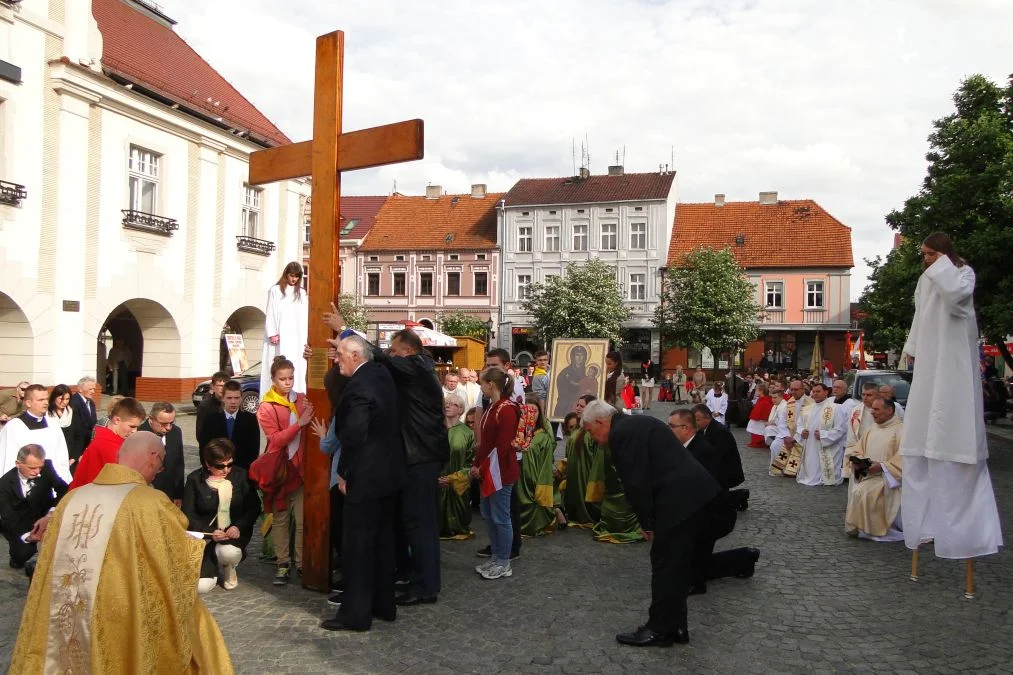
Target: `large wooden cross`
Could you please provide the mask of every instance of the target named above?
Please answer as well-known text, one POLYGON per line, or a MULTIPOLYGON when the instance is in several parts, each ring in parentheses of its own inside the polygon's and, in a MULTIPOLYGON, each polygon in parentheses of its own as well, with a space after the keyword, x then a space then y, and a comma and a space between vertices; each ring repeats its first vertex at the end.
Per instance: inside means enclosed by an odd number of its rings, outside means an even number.
MULTIPOLYGON (((308 337, 315 356, 309 367, 308 395, 319 417, 329 420, 329 400, 323 387, 320 360, 333 334, 320 318, 339 297, 340 174, 345 171, 421 159, 423 155, 423 122, 419 119, 342 134, 343 31, 337 31, 317 38, 316 51, 313 140, 254 152, 250 157, 249 183, 260 184, 306 176, 312 176, 311 234, 309 268, 309 322, 308 337)), ((329 478, 329 458, 319 451, 319 440, 310 433, 305 450, 303 585, 314 590, 327 591, 330 587, 329 478)))

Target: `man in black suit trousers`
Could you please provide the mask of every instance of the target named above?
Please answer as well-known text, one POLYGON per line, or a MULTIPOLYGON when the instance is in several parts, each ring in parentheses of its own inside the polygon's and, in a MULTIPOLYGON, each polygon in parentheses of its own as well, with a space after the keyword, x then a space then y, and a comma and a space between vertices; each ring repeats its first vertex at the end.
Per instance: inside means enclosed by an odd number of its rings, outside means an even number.
POLYGON ((37 553, 37 542, 42 538, 49 513, 68 490, 68 485, 57 475, 51 461, 46 460, 44 448, 35 444, 30 444, 21 448, 17 454, 15 467, 0 477, 0 525, 9 545, 11 567, 21 569, 37 553))
POLYGON ((260 453, 261 434, 256 415, 242 409, 242 389, 240 383, 231 379, 223 385, 222 408, 210 414, 205 420, 198 437, 199 454, 203 465, 203 451, 208 442, 217 438, 229 438, 236 448, 235 465, 248 472, 250 466, 260 453))
POLYGON ((693 579, 692 562, 702 522, 702 510, 720 491, 720 487, 710 475, 675 438, 664 422, 646 415, 625 416, 603 401, 597 400, 588 404, 583 413, 582 425, 599 445, 608 444, 628 500, 645 532, 651 541, 652 595, 648 622, 635 631, 615 636, 620 643, 636 646, 663 646, 689 642, 686 599, 693 579))
POLYGON ((166 494, 178 507, 182 502, 184 487, 185 471, 182 436, 180 428, 174 424, 176 414, 173 404, 166 402, 158 402, 153 404, 146 420, 138 427, 138 431, 150 431, 160 438, 165 448, 165 454, 163 468, 155 477, 152 486, 166 494))
POLYGON ((332 631, 345 630, 364 631, 370 629, 373 617, 395 621, 394 579, 395 569, 394 526, 396 495, 406 480, 405 455, 399 427, 391 421, 397 419, 397 395, 393 379, 386 368, 371 361, 372 351, 367 341, 355 334, 338 342, 337 356, 342 374, 350 378, 344 388, 338 408, 335 412, 337 435, 342 447, 338 467, 338 487, 344 496, 342 566, 346 588, 337 615, 322 622, 321 627, 332 631))
POLYGON ((748 508, 749 489, 731 489, 745 482, 738 445, 729 428, 714 419, 710 410, 705 404, 698 404, 692 408, 696 423, 697 430, 705 436, 708 442, 716 451, 714 478, 718 481, 723 489, 729 491, 730 500, 737 510, 743 511, 748 508))
MULTIPOLYGON (((689 595, 706 593, 706 581, 728 577, 748 578, 753 576, 760 551, 754 548, 737 548, 714 553, 714 548, 717 540, 728 535, 733 531, 737 518, 735 501, 725 489, 705 507, 702 525, 694 559, 694 583, 690 590, 689 595)), ((682 409, 671 412, 668 424, 676 438, 720 484, 722 455, 708 440, 703 431, 698 431, 693 411, 682 409)))
POLYGON ((74 462, 71 466, 71 474, 75 472, 77 462, 92 439, 93 431, 97 421, 97 411, 92 398, 96 387, 96 379, 89 377, 84 377, 79 380, 76 393, 72 396, 69 404, 72 410, 71 426, 75 428, 74 439, 80 439, 80 443, 75 443, 75 448, 68 444, 68 456, 74 462))

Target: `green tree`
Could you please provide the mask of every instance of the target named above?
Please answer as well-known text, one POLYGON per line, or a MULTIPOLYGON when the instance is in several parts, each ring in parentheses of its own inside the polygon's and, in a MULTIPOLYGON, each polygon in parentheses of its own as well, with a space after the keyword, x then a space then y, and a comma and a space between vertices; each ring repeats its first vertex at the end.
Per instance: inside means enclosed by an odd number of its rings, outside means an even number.
POLYGON ((1013 76, 1004 89, 979 74, 964 80, 954 95, 955 112, 934 122, 934 131, 929 135, 928 170, 920 191, 905 202, 903 209, 891 212, 886 219, 890 227, 902 234, 907 242, 873 270, 876 274, 860 301, 870 317, 879 309, 887 308, 887 315, 875 319, 876 340, 882 336, 883 345, 898 346, 897 331, 908 332, 913 314, 913 289, 921 269, 915 257, 920 242, 933 231, 945 231, 976 273, 976 303, 979 326, 986 339, 999 347, 1007 364, 1013 369, 1013 359, 1005 346, 1005 337, 1013 333, 1013 278, 1007 257, 1013 249, 1013 76), (889 295, 899 295, 897 304, 889 302, 889 295))
POLYGON ((605 338, 617 343, 621 340, 622 324, 630 319, 631 311, 624 303, 614 268, 597 259, 593 259, 582 265, 575 262, 569 263, 564 275, 549 278, 546 282, 531 284, 529 297, 522 305, 523 309, 533 315, 538 336, 547 343, 557 338, 605 338))
POLYGON ((367 332, 369 321, 369 315, 368 308, 359 302, 353 295, 346 293, 342 293, 339 298, 338 308, 346 326, 363 332, 367 332))
POLYGON ((758 322, 761 315, 761 308, 755 300, 756 288, 746 277, 729 249, 717 250, 706 247, 698 247, 685 256, 681 264, 671 266, 668 271, 662 301, 655 313, 654 323, 662 330, 665 347, 709 348, 715 357, 728 350, 739 351, 759 336, 758 322))
POLYGON ((864 331, 867 350, 902 350, 913 315, 913 296, 918 277, 923 269, 918 254, 918 244, 906 239, 900 246, 889 253, 885 261, 879 256, 865 261, 872 269, 869 278, 870 283, 858 302, 867 316, 860 323, 864 331))
POLYGON ((451 336, 472 337, 484 341, 487 336, 487 330, 485 322, 460 310, 439 313, 437 319, 442 332, 451 336))

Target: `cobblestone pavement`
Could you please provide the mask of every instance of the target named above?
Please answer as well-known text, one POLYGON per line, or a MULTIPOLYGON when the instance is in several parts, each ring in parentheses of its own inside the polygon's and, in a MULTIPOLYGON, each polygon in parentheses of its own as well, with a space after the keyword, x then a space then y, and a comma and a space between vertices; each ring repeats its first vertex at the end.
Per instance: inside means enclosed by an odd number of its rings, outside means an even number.
MULTIPOLYGON (((766 475, 768 452, 744 448, 746 434, 736 429, 752 497, 734 532, 718 546, 753 545, 763 552, 753 579, 712 582, 706 595, 689 598, 691 645, 664 649, 639 649, 619 646, 613 635, 643 623, 649 599, 648 544, 614 545, 594 542, 587 531, 569 531, 526 542, 512 578, 489 582, 474 574, 475 549, 486 543, 481 520, 476 517, 477 540, 442 543, 444 589, 438 604, 401 610, 395 623, 378 622, 367 634, 331 634, 316 627, 331 611, 323 596, 295 587, 277 589, 270 584, 272 568, 256 561, 260 540, 253 541, 250 558, 239 569, 240 587, 232 592, 216 589, 205 600, 221 626, 239 673, 431 672, 520 673, 899 671, 923 673, 962 670, 1008 672, 1013 659, 1009 630, 1013 596, 1013 557, 1007 552, 981 560, 977 566, 978 597, 970 601, 963 599, 963 565, 922 552, 922 582, 908 581, 910 554, 902 544, 880 544, 849 539, 842 531, 847 488, 808 488, 766 475)), ((0 658, 5 669, 18 625, 27 580, 4 564, 0 573, 0 658)), ((1013 495, 1013 443, 992 437, 991 469, 1007 534, 1013 495)), ((180 418, 185 438, 193 438, 193 417, 180 418)), ((672 406, 659 403, 651 412, 662 417, 672 406)), ((195 466, 195 449, 189 448, 188 465, 195 466)))

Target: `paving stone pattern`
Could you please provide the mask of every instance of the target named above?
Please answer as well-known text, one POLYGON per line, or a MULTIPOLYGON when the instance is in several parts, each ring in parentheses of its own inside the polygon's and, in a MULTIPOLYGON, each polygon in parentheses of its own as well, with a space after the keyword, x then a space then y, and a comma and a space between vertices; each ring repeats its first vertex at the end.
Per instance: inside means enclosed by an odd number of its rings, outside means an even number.
MULTIPOLYGON (((474 573, 475 549, 486 543, 483 524, 476 514, 477 539, 442 543, 444 589, 438 604, 400 610, 396 623, 378 622, 368 634, 332 634, 318 628, 317 623, 332 612, 322 595, 293 586, 279 589, 271 585, 272 567, 258 562, 259 538, 251 544, 251 557, 239 567, 240 586, 231 593, 218 588, 205 599, 226 637, 237 673, 549 673, 704 672, 741 673, 886 671, 919 673, 960 671, 1009 672, 1013 662, 1013 644, 1010 640, 1013 558, 1007 551, 977 562, 978 598, 963 600, 963 564, 922 553, 922 582, 909 582, 910 554, 902 544, 881 544, 849 539, 842 530, 847 488, 808 488, 766 475, 768 452, 745 448, 746 434, 737 429, 751 497, 749 510, 721 546, 757 546, 763 553, 753 579, 712 581, 707 594, 689 598, 691 645, 637 650, 616 644, 614 634, 643 624, 649 599, 648 544, 616 545, 594 542, 587 531, 572 530, 525 542, 512 578, 487 582, 474 573)), ((0 570, 0 664, 6 670, 28 580, 4 564, 0 570)), ((993 437, 991 467, 1007 536, 1010 531, 1009 503, 1013 494, 1013 443, 993 437)), ((193 439, 193 416, 179 419, 186 439, 193 439)), ((660 403, 650 412, 661 417, 673 407, 660 403)), ((188 467, 196 467, 196 448, 188 447, 188 467)))

